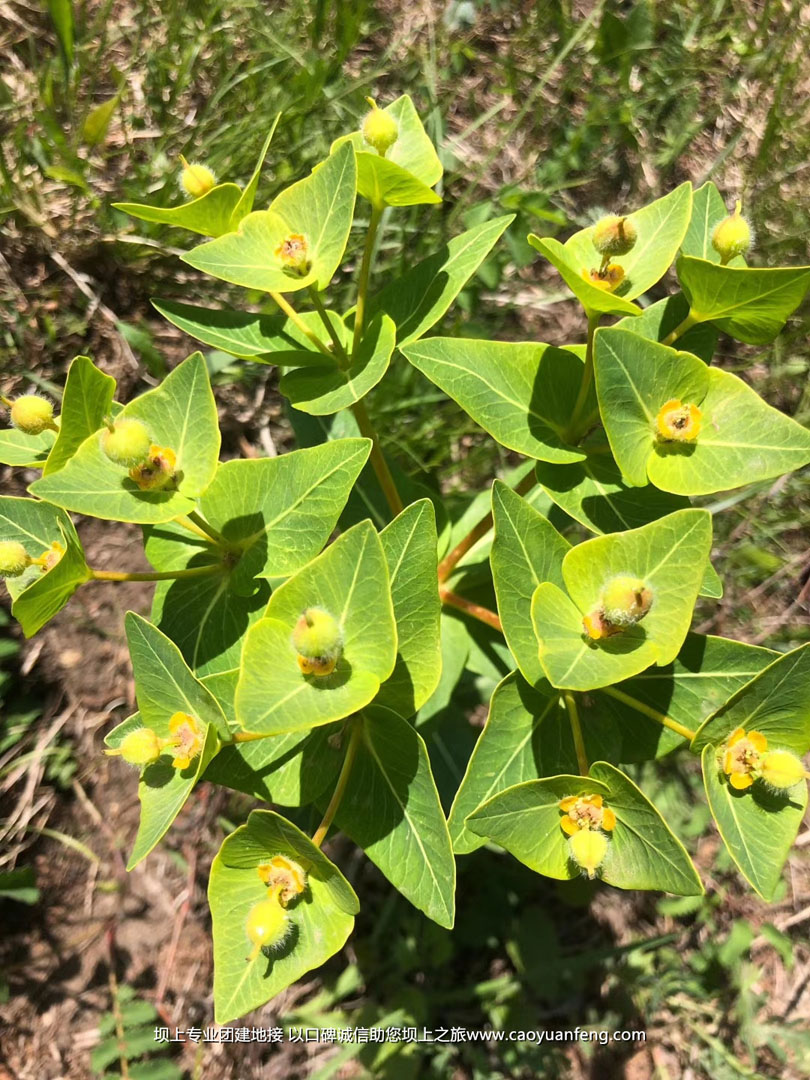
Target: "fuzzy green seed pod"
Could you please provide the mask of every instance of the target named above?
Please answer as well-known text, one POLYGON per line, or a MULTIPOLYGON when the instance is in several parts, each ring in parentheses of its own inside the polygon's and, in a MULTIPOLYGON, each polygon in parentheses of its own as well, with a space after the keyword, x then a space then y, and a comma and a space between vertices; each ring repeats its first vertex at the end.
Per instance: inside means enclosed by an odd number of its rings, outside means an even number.
POLYGON ((129 764, 137 766, 144 766, 157 760, 161 753, 161 741, 155 732, 150 728, 144 727, 131 732, 122 740, 119 748, 121 757, 129 764))
POLYGON ((795 755, 789 751, 777 749, 766 753, 760 763, 760 775, 763 781, 772 787, 781 790, 791 788, 805 778, 805 770, 802 761, 795 755))
POLYGON ((371 106, 371 110, 364 119, 361 129, 363 138, 383 157, 397 140, 399 135, 398 125, 388 113, 380 109, 372 98, 367 98, 371 106))
POLYGON ((637 231, 630 218, 611 215, 600 220, 594 228, 592 235, 592 241, 596 249, 601 255, 610 257, 626 255, 634 246, 637 239, 637 231))
POLYGON ((327 675, 333 671, 341 652, 342 637, 340 627, 336 619, 327 611, 318 607, 311 607, 304 611, 293 630, 292 643, 298 655, 299 666, 304 674, 327 675))
POLYGON ((570 837, 568 842, 571 858, 587 875, 590 879, 594 878, 607 853, 609 841, 603 832, 591 829, 581 829, 570 837))
POLYGON ((31 559, 22 544, 16 541, 0 541, 0 577, 19 577, 31 563, 31 559))
POLYGON ((290 925, 288 915, 280 903, 277 890, 272 890, 267 899, 259 902, 250 909, 245 928, 248 939, 254 947, 249 960, 255 959, 263 948, 276 948, 282 945, 289 931, 290 925))
POLYGON ((47 429, 55 430, 53 407, 48 400, 35 394, 28 394, 18 398, 12 403, 10 411, 10 419, 13 426, 28 435, 38 435, 47 429))
POLYGON ((101 447, 105 455, 117 465, 131 467, 142 463, 148 458, 151 445, 151 438, 148 430, 142 422, 136 419, 123 418, 116 421, 112 430, 106 429, 102 432, 101 447))
POLYGON ((200 198, 213 188, 216 183, 216 178, 211 169, 201 163, 189 163, 181 154, 181 161, 184 166, 180 178, 180 184, 184 192, 192 199, 200 198))
POLYGON ((621 575, 609 582, 602 594, 602 613, 607 622, 616 627, 626 628, 635 625, 649 613, 653 598, 652 592, 642 579, 621 575))
POLYGON ((736 257, 746 254, 750 248, 753 239, 751 228, 746 218, 741 215, 741 202, 737 200, 734 213, 728 216, 716 225, 712 233, 711 243, 714 248, 720 256, 723 266, 736 257))

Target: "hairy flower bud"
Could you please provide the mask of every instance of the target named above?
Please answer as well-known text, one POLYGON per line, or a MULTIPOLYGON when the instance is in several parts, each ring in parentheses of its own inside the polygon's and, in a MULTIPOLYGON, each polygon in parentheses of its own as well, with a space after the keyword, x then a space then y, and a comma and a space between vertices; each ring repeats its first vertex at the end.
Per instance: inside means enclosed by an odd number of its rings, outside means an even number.
POLYGON ((723 266, 733 259, 738 256, 745 255, 750 248, 753 239, 752 230, 746 218, 741 215, 741 202, 737 200, 734 212, 718 223, 713 230, 711 241, 714 248, 720 256, 723 266))
POLYGON ((135 730, 126 735, 118 748, 118 752, 125 762, 137 766, 144 766, 154 762, 160 757, 162 745, 161 741, 152 728, 143 727, 135 730))
POLYGON ((292 643, 298 655, 298 663, 302 673, 318 676, 324 676, 332 673, 341 654, 342 642, 341 629, 336 619, 327 611, 318 607, 311 607, 304 611, 297 622, 292 635, 292 643))
POLYGON ((10 414, 10 419, 13 426, 22 432, 32 436, 41 434, 45 429, 58 430, 54 421, 53 406, 48 400, 35 394, 29 394, 18 397, 11 405, 10 414))
POLYGON ((0 577, 19 577, 31 563, 31 559, 22 544, 16 541, 0 541, 0 577))
POLYGON ((263 948, 275 949, 282 945, 290 930, 289 917, 279 901, 278 890, 273 890, 266 899, 257 903, 250 909, 245 928, 248 939, 254 947, 249 960, 255 960, 263 948))
POLYGON ((803 763, 798 756, 788 751, 777 749, 766 753, 762 758, 759 771, 761 779, 770 786, 779 790, 789 789, 804 779, 806 775, 803 763))
POLYGON ((694 442, 700 434, 702 419, 702 412, 695 404, 684 403, 679 399, 671 399, 663 405, 656 417, 656 432, 659 440, 678 442, 694 442))
POLYGON ((612 626, 624 628, 637 624, 649 612, 653 599, 652 592, 642 579, 624 575, 614 578, 605 588, 602 595, 602 610, 604 617, 612 626))
POLYGON ((586 874, 589 879, 594 879, 606 856, 609 844, 608 837, 601 831, 590 829, 582 829, 570 836, 568 842, 570 855, 572 859, 586 874))
POLYGON ((396 121, 386 112, 380 109, 372 98, 366 98, 371 106, 371 110, 364 119, 361 129, 363 137, 367 143, 377 150, 383 157, 399 137, 399 130, 396 121))
POLYGON ((637 239, 637 231, 632 221, 628 218, 615 215, 603 217, 595 226, 592 233, 592 243, 599 254, 612 257, 626 255, 634 246, 637 239))
POLYGON ((189 163, 181 154, 180 158, 183 168, 180 178, 180 184, 184 192, 192 199, 200 198, 213 188, 216 183, 216 178, 211 169, 201 163, 189 163))
POLYGON ((147 460, 151 444, 151 437, 145 425, 137 419, 124 417, 116 421, 111 429, 106 427, 101 433, 101 448, 105 455, 115 464, 128 467, 139 465, 147 460))

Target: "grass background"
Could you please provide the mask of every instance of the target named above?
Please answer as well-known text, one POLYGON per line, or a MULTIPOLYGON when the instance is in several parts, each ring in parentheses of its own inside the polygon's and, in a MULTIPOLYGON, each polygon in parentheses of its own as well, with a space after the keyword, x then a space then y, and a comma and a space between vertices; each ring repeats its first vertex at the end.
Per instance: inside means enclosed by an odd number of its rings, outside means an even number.
MULTIPOLYGON (((808 263, 810 8, 793 0, 688 0, 674 3, 302 1, 263 3, 32 0, 4 4, 0 20, 0 366, 4 392, 58 388, 71 357, 83 351, 120 379, 124 395, 146 388, 189 351, 189 342, 155 316, 149 296, 244 302, 244 295, 206 284, 176 260, 187 235, 127 219, 110 207, 115 200, 177 202, 178 156, 205 160, 221 179, 246 180, 273 116, 283 113, 259 189, 258 207, 320 160, 334 137, 357 126, 368 93, 385 103, 404 91, 412 94, 444 159, 443 205, 388 214, 380 246, 377 281, 396 274, 464 228, 497 213, 516 212, 516 223, 446 318, 440 332, 564 343, 584 337, 578 308, 526 244, 527 232, 564 236, 608 210, 631 209, 685 180, 714 179, 730 200, 741 197, 757 231, 754 263, 808 263)), ((451 936, 414 913, 351 848, 338 840, 331 851, 365 897, 357 931, 346 952, 250 1021, 259 1024, 463 1027, 647 1029, 647 1044, 349 1046, 176 1045, 158 1058, 173 1075, 208 1078, 297 1077, 633 1077, 802 1077, 810 1072, 809 832, 802 834, 776 905, 760 905, 739 883, 709 821, 693 762, 677 759, 645 768, 644 784, 695 856, 709 887, 703 900, 677 900, 546 882, 487 850, 460 861, 460 924, 451 936)), ((137 816, 133 793, 99 751, 111 715, 125 716, 133 694, 121 628, 124 609, 148 610, 149 587, 91 585, 43 635, 23 645, 7 621, 0 625, 0 795, 5 813, 0 868, 35 869, 38 901, 6 904, 0 1075, 41 1078, 121 1073, 115 1046, 104 1064, 116 1002, 133 1050, 151 1044, 151 1026, 211 1023, 206 870, 224 832, 243 819, 248 803, 208 789, 180 819, 161 852, 130 877, 121 868, 137 816)), ((808 639, 807 473, 707 501, 717 513, 715 563, 726 581, 726 597, 699 610, 698 629, 786 648, 808 639)), ((394 366, 368 403, 398 467, 441 487, 455 516, 513 462, 456 407, 405 363, 394 366)), ((227 454, 285 451, 293 442, 290 423, 267 372, 212 355, 227 454)), ((771 403, 809 422, 807 310, 765 349, 722 341, 720 363, 744 375, 771 403)), ((504 665, 485 643, 452 704, 432 721, 439 777, 450 791, 483 719, 482 705, 504 665)), ((97 566, 120 565, 131 557, 132 529, 96 525, 81 534, 97 566)), ((351 303, 356 257, 330 291, 335 306, 351 303)), ((349 251, 363 243, 360 220, 349 251)), ((4 491, 20 483, 3 472, 4 491)))

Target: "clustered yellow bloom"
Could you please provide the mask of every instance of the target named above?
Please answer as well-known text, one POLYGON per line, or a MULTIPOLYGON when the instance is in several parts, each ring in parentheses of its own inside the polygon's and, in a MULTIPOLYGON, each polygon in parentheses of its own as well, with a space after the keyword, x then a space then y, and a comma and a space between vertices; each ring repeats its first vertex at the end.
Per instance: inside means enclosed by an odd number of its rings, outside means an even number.
POLYGON ((306 872, 298 863, 286 856, 279 854, 257 867, 258 876, 268 888, 266 898, 253 905, 248 914, 246 925, 246 935, 254 947, 247 961, 254 961, 264 948, 279 949, 287 939, 291 925, 286 909, 288 904, 305 891, 307 880, 306 872))
POLYGON ((275 250, 276 255, 282 263, 285 270, 302 278, 309 272, 311 265, 307 239, 303 234, 293 233, 281 242, 275 250))
POLYGON ((271 858, 269 862, 260 864, 257 868, 258 876, 269 889, 280 888, 279 899, 285 905, 306 889, 306 873, 299 864, 286 856, 279 854, 271 858))
POLYGON ((582 277, 591 284, 607 292, 614 292, 624 279, 625 275, 624 269, 618 263, 608 263, 604 269, 598 269, 582 270, 582 277))
POLYGON ((743 791, 751 787, 756 780, 762 780, 769 786, 778 790, 785 790, 792 787, 807 776, 803 763, 795 754, 783 749, 768 750, 768 740, 762 733, 755 731, 747 732, 740 726, 730 734, 724 745, 722 753, 722 771, 727 776, 730 786, 739 791, 743 791))
POLYGON ((656 432, 659 439, 666 441, 691 442, 696 440, 700 434, 702 418, 701 410, 695 405, 690 403, 684 403, 679 399, 671 399, 663 405, 656 417, 656 432))
POLYGON ((141 490, 161 490, 176 482, 176 453, 170 448, 152 445, 149 450, 149 454, 145 462, 129 469, 129 476, 141 490))
POLYGON ((569 849, 572 860, 592 879, 603 862, 608 850, 608 838, 605 834, 613 831, 616 825, 615 811, 604 805, 602 794, 592 795, 570 796, 560 800, 558 807, 563 813, 560 823, 562 830, 569 838, 569 849))
POLYGON ((203 745, 203 734, 197 721, 193 716, 182 712, 175 712, 169 720, 170 741, 166 744, 172 746, 173 766, 179 769, 186 769, 200 753, 203 745))

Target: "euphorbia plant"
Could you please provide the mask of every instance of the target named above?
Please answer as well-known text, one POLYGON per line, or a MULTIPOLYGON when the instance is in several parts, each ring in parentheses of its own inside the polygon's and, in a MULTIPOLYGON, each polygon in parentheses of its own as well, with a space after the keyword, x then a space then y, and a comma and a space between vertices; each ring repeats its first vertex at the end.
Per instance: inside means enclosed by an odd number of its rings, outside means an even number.
POLYGON ((704 888, 685 848, 625 768, 683 746, 702 757, 708 803, 739 871, 766 900, 774 893, 807 800, 803 756, 810 746, 810 647, 786 654, 689 631, 696 599, 723 594, 711 561, 712 516, 690 498, 776 476, 810 462, 810 432, 760 399, 743 380, 711 363, 719 331, 753 344, 773 340, 810 286, 810 268, 751 269, 744 261, 751 235, 738 207, 730 216, 715 186, 683 184, 661 199, 583 228, 566 241, 529 236, 583 304, 588 340, 568 347, 427 336, 512 220, 506 216, 474 226, 398 279, 372 285, 375 246, 384 215, 395 207, 437 203, 442 166, 409 98, 403 96, 336 140, 327 159, 260 210, 252 209, 270 135, 247 187, 217 180, 203 164, 185 164, 181 182, 191 200, 172 208, 123 204, 132 216, 185 227, 206 237, 183 260, 214 278, 265 294, 277 314, 155 300, 157 310, 204 345, 281 369, 280 389, 295 411, 321 417, 321 440, 275 458, 220 461, 217 415, 204 356, 192 354, 157 387, 123 406, 114 401, 115 381, 81 356, 70 365, 59 417, 41 397, 7 398, 12 426, 0 435, 3 462, 42 471, 26 498, 0 497, 0 565, 25 634, 35 634, 88 579, 157 581, 151 616, 125 618, 139 710, 107 735, 107 750, 140 772, 141 821, 128 866, 149 855, 201 780, 221 784, 288 811, 258 809, 224 840, 210 875, 217 1019, 226 1022, 261 1004, 343 947, 359 900, 322 845, 333 827, 350 836, 408 900, 443 927, 454 923, 455 857, 494 841, 538 873, 561 880, 583 875, 622 888, 697 894, 704 888), (465 534, 450 525, 440 499, 388 466, 363 399, 393 361, 413 363, 504 447, 525 459, 510 484, 494 482, 490 514, 468 515, 465 534), (488 717, 446 820, 419 724, 450 698, 482 622, 493 637, 502 633, 512 669, 492 694, 488 717), (151 572, 101 571, 88 566, 71 514, 139 523, 151 572), (356 212, 367 225, 353 308, 337 312, 323 299, 341 265, 356 212), (647 299, 674 262, 680 289, 655 303, 647 299), (288 818, 312 805, 323 819, 311 837, 288 818))

